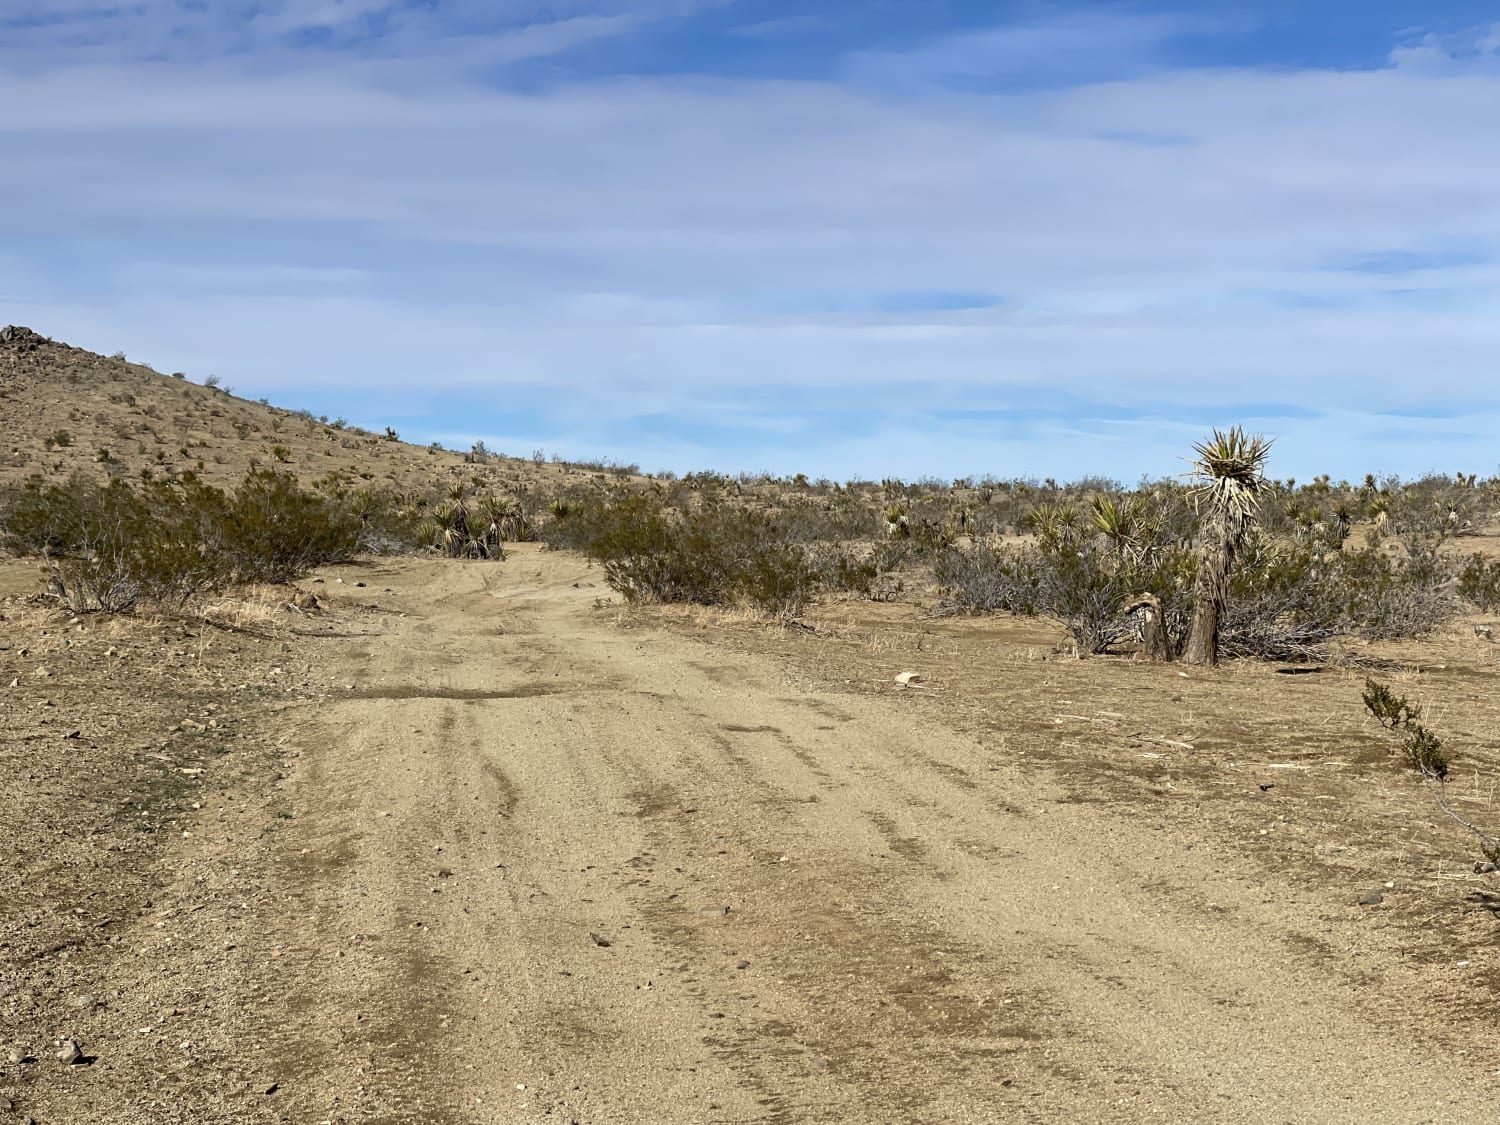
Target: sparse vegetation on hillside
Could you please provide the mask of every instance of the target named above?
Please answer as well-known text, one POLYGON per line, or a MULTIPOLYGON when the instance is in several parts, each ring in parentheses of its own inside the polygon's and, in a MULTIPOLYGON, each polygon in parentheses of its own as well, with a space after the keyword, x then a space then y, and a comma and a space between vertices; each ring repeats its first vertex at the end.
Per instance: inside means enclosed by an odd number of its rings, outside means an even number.
POLYGON ((138 479, 143 466, 157 474, 194 472, 206 483, 229 489, 260 463, 284 465, 306 485, 333 472, 363 479, 379 489, 440 494, 447 484, 478 470, 486 478, 480 491, 507 493, 522 485, 558 488, 588 472, 558 462, 540 465, 491 453, 478 465, 459 452, 429 453, 426 446, 403 443, 393 426, 367 432, 347 422, 234 397, 214 376, 162 375, 145 365, 72 347, 20 327, 0 328, 0 485, 18 485, 34 475, 60 484, 76 473, 98 480, 138 479))

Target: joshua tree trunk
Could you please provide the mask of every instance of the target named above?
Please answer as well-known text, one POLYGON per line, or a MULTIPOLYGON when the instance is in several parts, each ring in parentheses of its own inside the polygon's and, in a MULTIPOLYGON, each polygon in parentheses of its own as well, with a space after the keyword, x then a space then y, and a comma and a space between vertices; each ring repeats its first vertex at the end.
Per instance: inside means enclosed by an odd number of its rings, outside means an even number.
POLYGON ((1124 606, 1124 613, 1140 612, 1143 616, 1142 626, 1143 636, 1142 654, 1150 661, 1167 662, 1175 658, 1159 599, 1149 593, 1141 593, 1124 606))
POLYGON ((1220 623, 1225 606, 1229 575, 1233 565, 1236 544, 1232 535, 1222 520, 1213 520, 1200 553, 1194 596, 1193 614, 1183 657, 1185 663, 1199 665, 1214 665, 1218 664, 1220 623))

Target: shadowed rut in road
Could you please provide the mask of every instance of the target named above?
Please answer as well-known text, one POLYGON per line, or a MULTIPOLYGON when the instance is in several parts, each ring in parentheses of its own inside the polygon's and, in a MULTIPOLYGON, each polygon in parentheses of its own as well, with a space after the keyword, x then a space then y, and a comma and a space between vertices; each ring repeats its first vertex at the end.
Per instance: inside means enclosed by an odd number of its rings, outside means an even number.
POLYGON ((499 566, 408 565, 390 578, 395 615, 340 674, 354 689, 293 733, 302 757, 289 785, 296 816, 286 834, 283 917, 264 938, 301 951, 288 962, 284 1017, 267 1016, 264 1034, 289 1078, 282 1096, 307 1119, 471 1122, 1114 1121, 1487 1120, 1495 1090, 1488 1068, 1459 1060, 1435 1071, 1397 1029, 1380 1027, 1284 933, 1235 907, 1264 893, 1203 865, 1195 871, 1150 828, 1100 806, 1063 803, 1047 781, 886 698, 802 694, 774 659, 735 654, 651 628, 624 628, 594 606, 593 576, 575 558, 524 549, 499 566))

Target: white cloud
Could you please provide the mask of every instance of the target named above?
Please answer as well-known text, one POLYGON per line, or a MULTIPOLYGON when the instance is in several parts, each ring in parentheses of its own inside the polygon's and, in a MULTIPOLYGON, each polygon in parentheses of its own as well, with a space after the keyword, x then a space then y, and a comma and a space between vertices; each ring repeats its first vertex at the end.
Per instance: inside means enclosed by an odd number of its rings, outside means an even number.
POLYGON ((1447 74, 1457 70, 1495 73, 1500 70, 1500 21, 1455 34, 1427 33, 1390 51, 1390 61, 1395 67, 1432 74, 1447 74))
MULTIPOLYGON (((186 371, 216 371, 241 389, 273 394, 321 381, 330 387, 490 387, 497 398, 565 388, 554 414, 567 426, 705 402, 750 409, 760 388, 843 387, 853 401, 900 417, 915 383, 924 409, 1002 404, 1015 388, 1058 388, 1098 399, 1212 403, 1288 400, 1332 410, 1488 399, 1500 349, 1499 150, 1491 143, 1500 76, 1469 65, 1456 45, 1417 44, 1432 54, 1368 72, 1191 70, 1002 96, 930 92, 913 99, 876 85, 659 79, 584 83, 523 95, 484 84, 475 61, 543 55, 664 11, 557 6, 558 20, 452 49, 350 55, 138 64, 82 51, 64 64, 0 74, 0 215, 11 216, 0 318, 186 371), (767 296, 790 292, 874 295, 928 291, 997 294, 997 307, 956 312, 786 311, 767 296), (1461 253, 1467 264, 1402 276, 1331 268, 1385 251, 1461 253)), ((860 73, 977 74, 1042 36, 1083 58, 1093 47, 1063 25, 859 62, 860 73)), ((921 454, 955 457, 968 446, 894 423, 888 433, 836 445, 853 458, 909 439, 921 454)), ((267 9, 284 21, 350 21, 381 6, 308 4, 267 9)), ((1144 52, 1172 26, 1130 24, 1144 52)), ((134 7, 163 23, 176 7, 147 2, 134 7)))

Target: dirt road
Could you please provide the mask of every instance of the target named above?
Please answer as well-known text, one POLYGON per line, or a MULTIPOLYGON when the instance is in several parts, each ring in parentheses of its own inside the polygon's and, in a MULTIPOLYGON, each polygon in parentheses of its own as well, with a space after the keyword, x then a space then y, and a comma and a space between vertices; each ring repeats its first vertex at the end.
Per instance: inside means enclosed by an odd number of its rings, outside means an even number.
POLYGON ((294 1120, 495 1122, 1494 1121, 1493 1053, 1431 1060, 1422 1042, 1362 1010, 1360 996, 1231 904, 1274 897, 1144 826, 1089 806, 1069 805, 973 740, 884 700, 801 691, 775 659, 737 655, 654 629, 623 629, 594 607, 597 576, 573 558, 520 549, 502 567, 409 565, 386 577, 381 632, 353 640, 342 700, 297 725, 284 864, 272 878, 275 909, 255 920, 247 959, 284 958, 274 994, 247 999, 259 1049, 276 1058, 278 1111, 294 1120))

